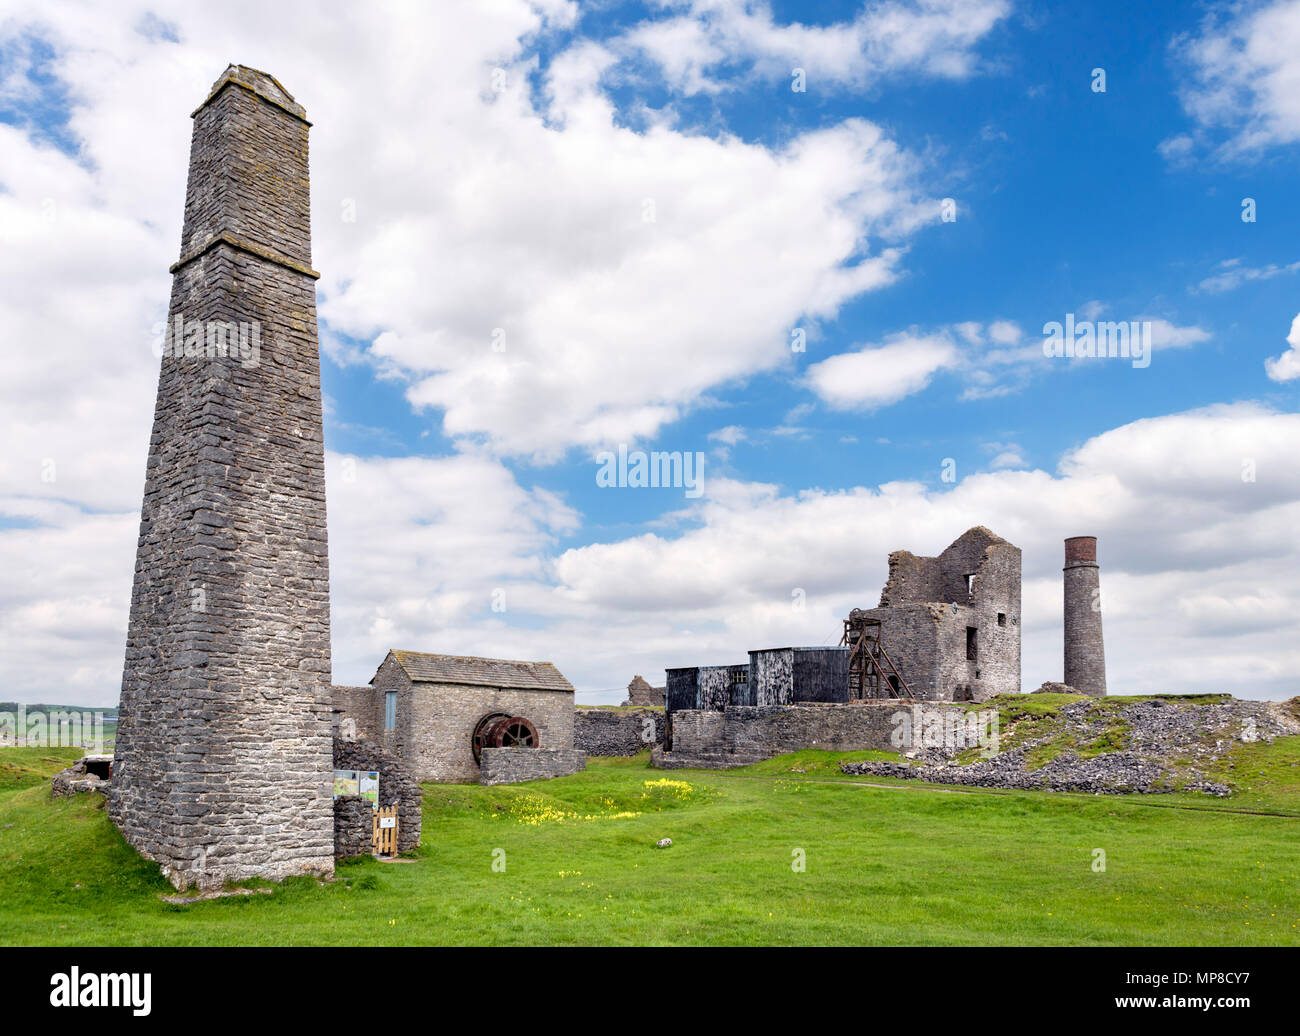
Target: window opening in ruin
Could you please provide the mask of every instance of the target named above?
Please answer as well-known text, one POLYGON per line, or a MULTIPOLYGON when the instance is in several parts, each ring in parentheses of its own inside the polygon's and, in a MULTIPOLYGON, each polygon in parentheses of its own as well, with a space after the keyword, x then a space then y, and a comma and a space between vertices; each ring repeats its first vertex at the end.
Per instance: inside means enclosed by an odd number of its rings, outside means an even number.
POLYGON ((977 661, 977 627, 969 626, 966 629, 966 659, 969 661, 977 661))
POLYGON ((974 573, 969 573, 965 575, 966 589, 967 593, 969 594, 973 593, 973 586, 975 575, 974 573))
POLYGON ((396 725, 397 697, 397 691, 387 691, 385 697, 384 730, 389 731, 394 730, 396 725))
POLYGON ((1006 627, 1006 613, 997 613, 997 623, 999 627, 1006 627))

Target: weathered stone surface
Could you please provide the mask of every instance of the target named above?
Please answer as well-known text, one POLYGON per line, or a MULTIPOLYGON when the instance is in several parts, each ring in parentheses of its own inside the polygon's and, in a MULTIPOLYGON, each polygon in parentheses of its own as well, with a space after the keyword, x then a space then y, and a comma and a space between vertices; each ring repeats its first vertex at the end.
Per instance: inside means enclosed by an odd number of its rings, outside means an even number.
POLYGON ((76 794, 89 793, 107 794, 109 789, 109 781, 106 776, 108 757, 91 757, 87 756, 51 777, 51 792, 53 797, 68 797, 76 794), (95 761, 100 761, 102 765, 95 765, 95 761))
POLYGON ((890 738, 897 726, 893 719, 901 710, 899 703, 799 704, 784 706, 733 706, 724 711, 684 710, 673 712, 670 721, 670 747, 652 749, 652 765, 663 768, 723 768, 748 765, 778 754, 806 749, 821 749, 837 751, 866 750, 897 750, 890 738))
POLYGON ((586 757, 584 753, 571 749, 487 748, 483 750, 479 776, 480 782, 485 785, 494 785, 567 776, 585 769, 586 757))
MULTIPOLYGON (((340 796, 334 800, 334 854, 336 859, 346 859, 369 855, 372 850, 373 828, 373 808, 369 800, 359 796, 340 796)), ((399 839, 402 833, 402 825, 399 818, 399 839)))
POLYGON ((307 124, 294 100, 268 75, 232 65, 195 113, 180 262, 176 265, 148 459, 127 642, 110 812, 128 842, 159 864, 175 886, 213 888, 233 879, 332 872, 329 589, 315 274, 311 270, 307 124))
POLYGON ((628 685, 628 697, 623 703, 624 705, 635 706, 663 707, 665 703, 666 688, 664 686, 654 687, 638 673, 628 685))
POLYGON ((882 621, 881 642, 916 699, 926 701, 983 700, 1001 693, 1020 693, 1021 637, 1021 550, 985 528, 974 526, 936 557, 922 557, 898 550, 889 556, 889 576, 878 606, 860 613, 882 621))
POLYGON ((604 709, 596 707, 578 707, 574 715, 574 747, 590 756, 631 756, 664 742, 665 714, 662 709, 648 708, 626 709, 604 709))
MULTIPOLYGON (((1046 735, 1019 740, 1015 747, 989 758, 959 763, 955 758, 963 749, 939 744, 917 751, 915 764, 900 762, 843 763, 842 771, 853 775, 902 777, 955 785, 1109 794, 1197 791, 1220 797, 1230 794, 1228 785, 1207 776, 1207 768, 1237 743, 1300 734, 1300 721, 1279 703, 1232 701, 1217 705, 1153 699, 1105 711, 1087 700, 1062 707, 1046 735), (1044 765, 1031 767, 1032 752, 1065 735, 1084 745, 1103 736, 1120 739, 1115 750, 1084 758, 1074 751, 1063 751, 1044 765)), ((1013 731, 1002 731, 1005 740, 1013 731)))

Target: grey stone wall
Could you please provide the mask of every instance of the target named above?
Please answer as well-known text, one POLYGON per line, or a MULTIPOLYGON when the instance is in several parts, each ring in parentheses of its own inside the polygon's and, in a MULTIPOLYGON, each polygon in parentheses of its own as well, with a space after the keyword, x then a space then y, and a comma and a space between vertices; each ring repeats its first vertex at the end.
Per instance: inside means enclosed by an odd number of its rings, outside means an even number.
POLYGON ((841 751, 876 749, 897 751, 890 739, 895 727, 890 718, 903 708, 897 703, 857 703, 849 704, 797 704, 782 706, 734 706, 720 713, 686 709, 672 714, 671 752, 658 747, 651 752, 653 765, 664 768, 723 768, 750 764, 782 753, 811 748, 841 751))
MULTIPOLYGON (((374 810, 369 800, 359 796, 344 796, 334 799, 333 809, 334 819, 334 854, 336 859, 345 859, 368 855, 372 852, 374 810)), ((399 819, 399 838, 401 834, 401 825, 399 819)))
POLYGON ((181 259, 174 268, 168 326, 190 329, 164 346, 147 466, 124 668, 110 815, 129 843, 158 864, 176 887, 216 888, 228 880, 333 871, 329 593, 320 382, 314 272, 310 270, 308 125, 278 85, 262 73, 231 68, 194 115, 181 259), (244 349, 222 352, 220 330, 243 327, 244 349))
POLYGON ((488 748, 483 750, 480 777, 481 784, 494 785, 552 778, 574 774, 585 768, 586 758, 585 753, 571 749, 488 748))
POLYGON ((1063 571, 1064 620, 1064 682, 1082 693, 1097 696, 1106 696, 1107 689, 1099 582, 1099 567, 1096 560, 1096 538, 1086 537, 1071 537, 1065 541, 1065 565, 1063 571))
POLYGON ((634 709, 608 709, 579 707, 574 712, 574 748, 590 756, 630 756, 664 742, 665 714, 663 709, 644 708, 634 709))
POLYGON ((369 686, 344 686, 336 685, 331 688, 333 701, 334 725, 337 734, 342 718, 352 719, 356 735, 378 741, 382 739, 383 713, 382 698, 378 698, 373 688, 369 686))
POLYGON ((628 697, 623 704, 635 706, 664 707, 666 699, 666 686, 653 686, 638 673, 628 685, 628 697))
MULTIPOLYGON (((384 807, 397 805, 399 825, 397 847, 399 853, 413 851, 420 846, 422 826, 422 791, 417 781, 402 761, 386 750, 378 743, 362 736, 352 742, 336 736, 333 743, 333 769, 379 772, 379 804, 384 807)), ((368 826, 367 840, 372 833, 368 826)), ((338 844, 334 854, 338 856, 338 844)))
POLYGON ((472 751, 472 737, 479 720, 492 712, 523 716, 532 722, 538 731, 539 749, 574 749, 574 696, 572 692, 499 688, 470 685, 413 682, 391 656, 380 666, 373 683, 381 727, 384 695, 391 690, 398 692, 396 729, 381 732, 379 742, 405 762, 417 780, 441 782, 478 782, 480 773, 472 751))

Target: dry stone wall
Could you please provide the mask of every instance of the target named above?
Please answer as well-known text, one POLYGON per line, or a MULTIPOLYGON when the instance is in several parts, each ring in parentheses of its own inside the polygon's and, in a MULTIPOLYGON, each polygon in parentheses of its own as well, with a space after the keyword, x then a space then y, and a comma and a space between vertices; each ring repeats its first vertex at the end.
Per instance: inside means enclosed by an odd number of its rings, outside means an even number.
POLYGON ((592 756, 630 756, 664 742, 665 714, 663 709, 644 708, 640 709, 626 709, 577 708, 574 717, 574 748, 592 756))
POLYGON ((813 748, 840 751, 879 749, 897 751, 890 738, 897 725, 890 719, 901 711, 898 703, 856 703, 852 704, 798 704, 782 706, 734 706, 722 712, 687 710, 675 712, 671 718, 671 751, 659 747, 652 751, 653 765, 664 768, 696 767, 721 768, 747 765, 783 753, 813 748))
POLYGON ((584 769, 586 760, 585 753, 571 749, 487 748, 483 750, 479 778, 482 784, 491 785, 514 783, 572 775, 584 769))
MULTIPOLYGON (((352 740, 336 737, 333 743, 333 769, 379 772, 379 804, 384 807, 398 806, 398 853, 414 851, 420 845, 422 826, 422 792, 420 786, 402 761, 372 740, 362 737, 352 740)), ((371 835, 371 830, 367 819, 367 846, 371 835)), ((338 852, 336 833, 336 857, 338 852)))

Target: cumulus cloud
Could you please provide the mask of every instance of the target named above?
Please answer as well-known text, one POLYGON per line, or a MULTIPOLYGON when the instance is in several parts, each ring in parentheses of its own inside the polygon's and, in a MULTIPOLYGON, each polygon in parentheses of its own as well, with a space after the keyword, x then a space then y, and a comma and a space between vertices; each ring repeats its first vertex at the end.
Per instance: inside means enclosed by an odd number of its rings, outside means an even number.
POLYGON ((663 6, 678 14, 669 19, 650 21, 622 36, 618 45, 653 62, 669 85, 686 95, 730 89, 746 81, 738 70, 769 79, 789 79, 796 68, 805 71, 808 89, 870 86, 885 77, 902 73, 932 77, 961 79, 971 74, 979 62, 974 48, 1011 10, 1007 0, 886 0, 867 4, 850 20, 824 25, 777 22, 769 4, 752 0, 662 0, 663 6))
POLYGON ((836 355, 809 367, 806 378, 808 386, 825 402, 836 409, 870 409, 892 403, 925 387, 936 372, 955 365, 959 354, 948 333, 941 332, 927 336, 905 333, 887 340, 885 344, 865 347, 855 352, 836 355))
POLYGON ((1277 357, 1268 358, 1265 362, 1266 375, 1273 381, 1284 382, 1300 378, 1300 314, 1295 317, 1286 340, 1290 347, 1277 357))
MULTIPOLYGON (((1082 358, 1064 361, 1043 356, 1043 338, 1026 334, 1016 322, 1000 318, 986 325, 977 321, 962 322, 927 330, 912 329, 809 366, 804 383, 824 402, 835 409, 876 409, 928 388, 935 375, 946 371, 959 377, 963 401, 1004 396, 1023 388, 1033 379, 1050 373, 1084 370, 1093 360, 1082 358)), ((1180 325, 1160 317, 1136 316, 1136 320, 1150 322, 1152 351, 1187 348, 1209 341, 1211 332, 1197 325, 1180 325)), ((1096 300, 1080 307, 1080 318, 1096 319, 1106 307, 1096 300)))
POLYGON ((1277 0, 1263 4, 1239 4, 1213 10, 1195 33, 1182 35, 1172 42, 1172 51, 1186 78, 1180 91, 1181 104, 1198 126, 1195 135, 1180 134, 1167 140, 1160 150, 1171 159, 1185 158, 1194 148, 1194 136, 1215 144, 1223 157, 1244 157, 1271 146, 1300 141, 1300 0, 1277 0))
POLYGON ((642 672, 657 665, 727 662, 762 644, 834 642, 840 620, 850 607, 874 604, 886 576, 886 554, 898 547, 933 555, 970 525, 985 524, 1025 549, 1024 678, 1027 688, 1061 676, 1061 542, 1067 535, 1098 534, 1111 687, 1117 692, 1225 690, 1252 697, 1294 694, 1293 670, 1300 661, 1300 590, 1288 575, 1300 560, 1293 527, 1300 518, 1300 487, 1291 457, 1300 429, 1300 417, 1245 403, 1139 421, 1092 438, 1064 458, 1058 471, 1004 470, 969 476, 947 492, 910 481, 834 492, 783 493, 775 486, 737 484, 699 504, 699 527, 670 538, 652 535, 565 551, 555 562, 566 606, 634 622, 650 646, 637 649, 642 672), (1227 612, 1238 617, 1228 628, 1205 621, 1227 612), (794 590, 807 594, 803 610, 790 607, 794 590))

